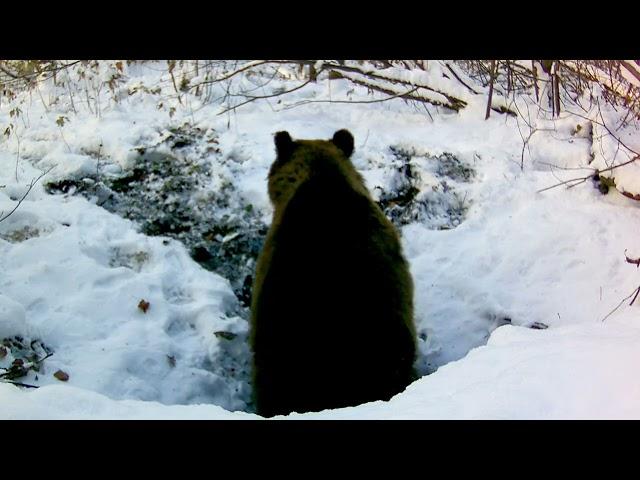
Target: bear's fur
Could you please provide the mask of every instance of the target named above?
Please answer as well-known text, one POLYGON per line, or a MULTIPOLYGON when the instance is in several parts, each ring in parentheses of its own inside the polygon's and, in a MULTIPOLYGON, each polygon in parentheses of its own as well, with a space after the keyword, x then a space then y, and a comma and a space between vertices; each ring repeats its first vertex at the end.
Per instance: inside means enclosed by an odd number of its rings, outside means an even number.
POLYGON ((413 319, 413 284, 396 230, 370 196, 362 178, 349 159, 354 147, 353 137, 348 130, 340 130, 329 140, 293 140, 287 132, 278 132, 275 137, 277 157, 269 172, 268 191, 274 207, 273 219, 258 261, 253 289, 250 341, 254 357, 253 364, 254 397, 258 414, 268 416, 352 406, 375 400, 387 400, 404 389, 413 380, 416 343, 413 319))

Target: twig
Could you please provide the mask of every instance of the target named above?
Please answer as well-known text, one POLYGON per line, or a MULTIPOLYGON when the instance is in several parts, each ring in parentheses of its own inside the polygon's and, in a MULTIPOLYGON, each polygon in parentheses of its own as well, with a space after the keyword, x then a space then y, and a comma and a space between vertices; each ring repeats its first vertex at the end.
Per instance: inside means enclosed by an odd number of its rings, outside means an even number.
POLYGON ((40 179, 51 171, 55 166, 54 165, 35 179, 32 180, 27 190, 23 196, 18 202, 14 208, 6 215, 0 218, 0 223, 6 219, 15 212, 20 205, 24 200, 30 192, 33 187, 40 179))
POLYGON ((0 383, 7 383, 12 384, 18 386, 29 388, 40 388, 39 386, 27 384, 20 382, 13 381, 9 380, 1 380, 0 383))
POLYGON ((640 286, 639 286, 629 295, 620 301, 620 303, 608 314, 602 319, 602 323, 603 322, 616 311, 620 308, 624 302, 633 296, 634 297, 630 305, 631 306, 637 297, 640 292, 640 286))
POLYGON ((559 183, 545 188, 537 191, 537 193, 541 193, 548 190, 564 185, 568 184, 572 182, 578 182, 569 186, 568 188, 571 188, 585 182, 590 178, 593 176, 591 175, 590 175, 586 177, 582 177, 574 179, 570 179, 559 183))
POLYGON ((636 156, 625 162, 600 170, 599 169, 599 173, 610 171, 623 166, 627 165, 636 161, 640 159, 640 155, 636 155, 636 156))
MULTIPOLYGON (((300 89, 313 81, 310 79, 291 89, 280 92, 274 94, 259 96, 252 96, 247 100, 233 106, 229 107, 218 114, 219 115, 226 113, 231 110, 234 110, 242 106, 252 102, 256 100, 275 97, 283 95, 300 89)), ((238 95, 241 96, 246 96, 244 95, 238 95)))

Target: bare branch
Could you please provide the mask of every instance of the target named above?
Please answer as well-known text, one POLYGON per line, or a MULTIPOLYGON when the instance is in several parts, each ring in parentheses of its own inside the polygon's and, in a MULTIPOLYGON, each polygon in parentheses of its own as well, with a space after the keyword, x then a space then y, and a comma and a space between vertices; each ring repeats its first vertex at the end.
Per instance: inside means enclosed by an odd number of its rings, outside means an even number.
POLYGON ((387 101, 396 98, 406 98, 412 93, 419 89, 421 87, 416 87, 406 92, 401 93, 384 98, 381 99, 371 100, 306 100, 298 102, 297 103, 285 106, 282 110, 286 110, 303 105, 313 103, 328 103, 359 104, 363 104, 378 103, 387 101))
POLYGON ((622 163, 603 169, 599 170, 598 172, 600 173, 614 170, 615 169, 632 163, 640 159, 640 155, 637 155, 631 159, 622 163))

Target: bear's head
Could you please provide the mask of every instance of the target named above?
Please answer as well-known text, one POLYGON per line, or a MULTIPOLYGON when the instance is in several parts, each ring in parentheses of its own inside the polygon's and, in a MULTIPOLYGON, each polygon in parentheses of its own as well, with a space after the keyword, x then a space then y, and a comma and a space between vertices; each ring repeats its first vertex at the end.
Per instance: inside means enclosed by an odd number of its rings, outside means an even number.
POLYGON ((270 199, 276 208, 286 202, 301 184, 311 176, 324 171, 340 171, 346 178, 351 179, 358 184, 362 184, 362 179, 352 165, 349 159, 354 150, 354 137, 348 130, 342 129, 335 132, 332 138, 328 140, 293 140, 289 133, 285 131, 276 132, 274 139, 277 157, 270 169, 268 187, 270 199))
POLYGON ((347 158, 351 156, 354 150, 354 137, 347 129, 342 129, 335 132, 331 140, 308 140, 294 141, 286 130, 275 133, 275 143, 277 155, 277 161, 284 162, 288 160, 292 155, 296 148, 302 144, 331 144, 340 149, 347 158))

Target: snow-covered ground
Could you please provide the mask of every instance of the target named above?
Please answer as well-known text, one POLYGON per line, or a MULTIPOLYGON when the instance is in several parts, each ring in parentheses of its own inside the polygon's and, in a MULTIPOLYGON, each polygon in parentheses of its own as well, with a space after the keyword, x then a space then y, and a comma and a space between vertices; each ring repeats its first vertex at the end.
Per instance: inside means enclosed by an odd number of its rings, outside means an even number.
MULTIPOLYGON (((416 325, 420 338, 419 370, 426 375, 390 401, 316 413, 292 414, 290 418, 362 419, 367 418, 640 418, 640 379, 634 372, 640 358, 640 305, 628 306, 630 299, 604 320, 640 283, 640 273, 624 257, 639 257, 640 204, 612 190, 605 196, 589 180, 571 189, 559 188, 538 192, 576 173, 557 169, 585 166, 592 155, 590 137, 571 134, 584 119, 567 115, 556 121, 540 119, 523 157, 522 121, 499 113, 484 121, 485 97, 470 98, 469 106, 456 115, 431 109, 431 117, 399 99, 373 104, 311 103, 284 110, 275 101, 250 103, 231 114, 218 115, 221 106, 191 103, 172 112, 151 94, 138 93, 104 105, 99 116, 61 101, 47 110, 35 96, 24 96, 19 119, 8 112, 21 100, 0 106, 0 127, 13 123, 17 131, 0 142, 0 212, 8 213, 25 193, 30 181, 51 167, 14 213, 0 224, 0 339, 19 337, 22 346, 39 339, 52 355, 18 381, 41 388, 23 388, 0 382, 0 418, 117 418, 252 419, 248 378, 247 326, 229 280, 199 266, 178 239, 144 235, 136 223, 104 209, 98 196, 45 193, 45 183, 128 172, 137 164, 140 146, 159 145, 169 130, 190 123, 215 137, 217 151, 199 150, 203 160, 211 163, 211 176, 198 195, 222 190, 221 179, 233 174, 233 188, 266 224, 271 212, 266 191, 266 174, 274 157, 273 132, 286 129, 295 138, 329 138, 339 128, 348 128, 357 140, 353 161, 374 193, 391 189, 399 159, 393 151, 408 151, 430 214, 400 228, 415 284, 416 325), (450 154, 474 174, 463 180, 442 172, 436 160, 450 154), (465 205, 452 226, 445 221, 457 200, 465 205), (69 375, 64 383, 52 375, 60 369, 69 375), (141 299, 150 303, 146 312, 138 306, 141 299)), ((292 94, 292 102, 326 97, 368 99, 367 92, 343 80, 322 81, 292 94)), ((155 84, 159 72, 132 66, 128 85, 155 84)), ((0 368, 8 369, 22 349, 8 344, 0 368)), ((635 176, 628 176, 627 186, 634 187, 635 176)))

